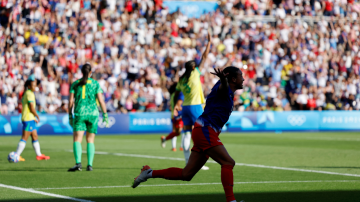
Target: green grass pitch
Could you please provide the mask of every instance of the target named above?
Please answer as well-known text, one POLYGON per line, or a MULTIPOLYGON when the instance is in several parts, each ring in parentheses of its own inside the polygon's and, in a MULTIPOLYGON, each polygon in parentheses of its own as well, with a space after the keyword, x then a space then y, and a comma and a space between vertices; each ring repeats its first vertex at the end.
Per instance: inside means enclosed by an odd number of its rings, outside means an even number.
MULTIPOLYGON (((170 151, 172 142, 168 140, 166 149, 160 148, 160 135, 114 135, 102 136, 98 135, 95 141, 96 152, 103 152, 95 155, 93 172, 86 171, 70 173, 66 170, 74 165, 71 136, 40 136, 39 140, 43 154, 51 156, 49 161, 36 161, 30 138, 22 155, 27 161, 14 164, 8 163, 7 158, 8 153, 16 150, 20 136, 0 137, 0 201, 72 201, 77 200, 103 202, 115 201, 128 202, 185 202, 219 202, 226 201, 220 178, 220 165, 213 163, 205 164, 211 169, 207 171, 201 170, 190 182, 150 179, 135 189, 130 188, 133 178, 138 175, 142 166, 147 164, 154 169, 161 169, 169 167, 183 167, 185 162, 175 158, 183 158, 183 153, 179 151, 175 152, 170 151), (15 189, 8 186, 13 186, 24 190, 15 189), (60 197, 69 197, 68 200, 60 197)), ((230 154, 238 164, 234 169, 234 193, 238 201, 255 202, 351 202, 360 201, 360 134, 355 132, 299 133, 257 133, 223 133, 220 137, 230 154)), ((88 164, 85 152, 82 157, 83 169, 88 164)), ((85 138, 82 144, 84 152, 86 149, 85 138)), ((180 138, 178 138, 178 148, 180 145, 180 138)))

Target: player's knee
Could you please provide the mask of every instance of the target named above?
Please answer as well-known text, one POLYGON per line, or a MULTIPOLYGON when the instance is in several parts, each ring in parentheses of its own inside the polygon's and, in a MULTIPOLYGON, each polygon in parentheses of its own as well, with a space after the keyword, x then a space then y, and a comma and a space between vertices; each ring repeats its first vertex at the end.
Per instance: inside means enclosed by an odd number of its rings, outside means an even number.
POLYGON ((33 141, 36 141, 38 139, 38 135, 36 134, 32 134, 31 136, 33 141))
POLYGON ((236 163, 231 157, 230 159, 228 159, 225 163, 224 161, 223 165, 230 165, 234 167, 236 163))
POLYGON ((182 176, 183 174, 182 178, 183 176, 183 181, 191 181, 194 176, 194 174, 190 173, 184 173, 183 171, 182 176))

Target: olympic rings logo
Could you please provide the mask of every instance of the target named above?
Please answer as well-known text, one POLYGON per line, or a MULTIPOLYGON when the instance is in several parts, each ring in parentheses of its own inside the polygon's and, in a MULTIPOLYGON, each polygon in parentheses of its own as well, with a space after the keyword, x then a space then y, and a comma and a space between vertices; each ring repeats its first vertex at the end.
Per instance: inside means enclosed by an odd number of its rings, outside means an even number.
MULTIPOLYGON (((101 117, 99 117, 98 126, 100 128, 105 128, 106 126, 106 124, 107 123, 103 122, 103 118, 101 117)), ((109 128, 111 128, 116 122, 115 118, 111 116, 109 116, 109 128)))
POLYGON ((293 126, 299 126, 303 125, 306 121, 306 119, 305 115, 290 115, 287 117, 287 121, 293 126))

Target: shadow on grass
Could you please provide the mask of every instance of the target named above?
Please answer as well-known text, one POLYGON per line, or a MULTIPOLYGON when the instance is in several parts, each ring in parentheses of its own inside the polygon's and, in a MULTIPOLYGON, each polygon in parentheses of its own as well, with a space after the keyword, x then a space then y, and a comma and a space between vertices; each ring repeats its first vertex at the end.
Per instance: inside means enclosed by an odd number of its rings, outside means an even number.
MULTIPOLYGON (((29 172, 29 171, 32 172, 40 171, 53 172, 51 171, 57 172, 61 171, 66 172, 71 167, 65 168, 67 167, 55 168, 50 168, 52 167, 47 168, 41 167, 35 168, 33 167, 29 168, 25 168, 21 167, 23 168, 14 168, 4 169, 0 169, 0 173, 2 171, 9 171, 14 172, 12 171, 20 172, 18 171, 29 172)), ((96 172, 100 170, 139 170, 139 168, 94 168, 94 171, 91 172, 96 172)), ((86 171, 86 167, 84 167, 83 166, 82 171, 86 171)), ((68 173, 72 173, 74 172, 70 172, 68 173)))
POLYGON ((293 167, 300 168, 327 168, 342 169, 360 169, 360 167, 344 166, 295 166, 293 167))
MULTIPOLYGON (((260 193, 236 193, 235 196, 237 198, 238 202, 242 200, 246 202, 340 202, 360 202, 360 191, 315 191, 313 192, 282 192, 260 193)), ((198 195, 159 195, 137 196, 130 196, 88 197, 80 197, 83 199, 92 201, 97 202, 113 202, 117 201, 126 202, 182 202, 186 201, 189 202, 225 202, 225 194, 200 194, 198 195)), ((16 202, 14 201, 23 202, 36 202, 34 201, 40 202, 53 201, 51 202, 66 201, 62 199, 53 198, 43 199, 37 199, 15 200, 0 200, 1 201, 16 202)))

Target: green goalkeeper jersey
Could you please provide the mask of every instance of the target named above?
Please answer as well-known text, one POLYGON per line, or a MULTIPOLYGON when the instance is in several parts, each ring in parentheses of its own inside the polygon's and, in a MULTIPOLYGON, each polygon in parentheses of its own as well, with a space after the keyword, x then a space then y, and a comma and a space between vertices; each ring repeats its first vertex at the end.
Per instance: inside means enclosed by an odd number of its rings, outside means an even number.
POLYGON ((99 116, 99 111, 97 107, 96 99, 98 93, 103 93, 102 89, 97 81, 91 78, 89 78, 86 85, 79 85, 77 84, 81 81, 79 80, 75 81, 71 86, 70 91, 70 93, 74 93, 75 104, 74 111, 75 116, 99 116))

